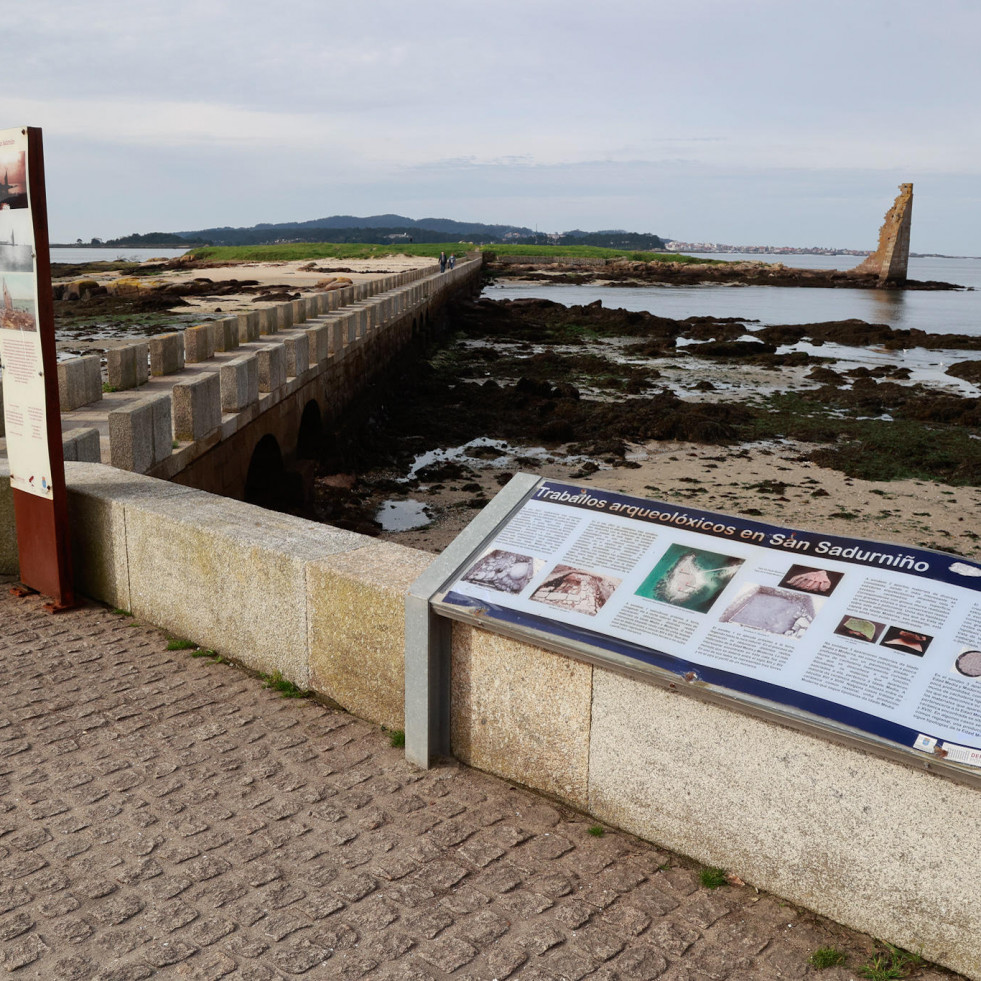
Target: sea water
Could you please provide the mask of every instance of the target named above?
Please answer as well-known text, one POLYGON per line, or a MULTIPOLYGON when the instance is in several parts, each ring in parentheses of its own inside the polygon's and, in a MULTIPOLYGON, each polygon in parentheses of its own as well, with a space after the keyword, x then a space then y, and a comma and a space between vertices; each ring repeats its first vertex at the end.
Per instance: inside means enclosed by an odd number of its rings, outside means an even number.
MULTIPOLYGON (((542 298, 568 305, 587 304, 599 299, 605 307, 647 312, 676 320, 693 316, 741 318, 751 325, 799 324, 854 319, 888 325, 896 329, 918 329, 931 333, 957 333, 981 336, 981 259, 928 257, 909 260, 909 278, 916 280, 936 280, 968 287, 960 291, 881 290, 809 287, 744 286, 736 284, 673 285, 653 284, 636 287, 549 284, 544 282, 491 284, 482 295, 491 299, 542 298)), ((797 268, 847 269, 856 266, 860 257, 812 255, 763 256, 752 254, 726 254, 717 257, 729 261, 771 261, 797 268)))
MULTIPOLYGON (((917 328, 929 334, 952 333, 981 336, 981 258, 910 258, 909 278, 954 283, 968 288, 961 291, 912 291, 803 287, 745 286, 715 284, 676 286, 659 284, 630 287, 550 284, 545 282, 492 283, 481 294, 491 299, 542 298, 573 307, 601 300, 605 308, 641 311, 680 320, 693 316, 741 319, 746 323, 748 338, 757 327, 780 324, 800 324, 857 319, 898 328, 917 328)), ((817 346, 806 341, 778 347, 779 355, 800 351, 829 360, 829 366, 843 372, 858 366, 874 368, 891 364, 910 369, 910 381, 936 386, 970 397, 981 396, 980 387, 947 374, 946 367, 957 362, 981 359, 981 352, 919 347, 894 350, 827 343, 817 346)), ((848 269, 858 263, 854 256, 724 254, 726 261, 773 260, 798 268, 848 269)))
POLYGON ((118 261, 141 262, 154 258, 162 258, 167 259, 179 257, 189 250, 188 248, 127 248, 105 247, 66 247, 66 248, 50 248, 50 263, 77 264, 107 261, 118 261))

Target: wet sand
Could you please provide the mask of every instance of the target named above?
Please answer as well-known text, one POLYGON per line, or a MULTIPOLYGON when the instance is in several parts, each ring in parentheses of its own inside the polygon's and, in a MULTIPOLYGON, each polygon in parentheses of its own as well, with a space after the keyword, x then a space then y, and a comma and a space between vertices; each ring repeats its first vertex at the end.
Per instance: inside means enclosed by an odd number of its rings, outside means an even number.
MULTIPOLYGON (((976 517, 981 511, 981 487, 957 487, 917 480, 875 482, 858 479, 799 459, 809 446, 797 444, 731 448, 709 447, 688 443, 654 443, 632 447, 629 456, 641 465, 637 468, 605 467, 587 475, 578 464, 556 462, 522 469, 544 476, 693 508, 730 514, 752 516, 758 520, 803 530, 938 549, 981 561, 981 528, 976 517)), ((442 551, 479 511, 466 503, 483 494, 490 498, 499 489, 498 470, 477 471, 437 491, 424 483, 408 495, 426 503, 435 520, 426 529, 382 533, 383 538, 428 551, 442 551), (461 484, 480 483, 481 491, 459 489, 461 484)))

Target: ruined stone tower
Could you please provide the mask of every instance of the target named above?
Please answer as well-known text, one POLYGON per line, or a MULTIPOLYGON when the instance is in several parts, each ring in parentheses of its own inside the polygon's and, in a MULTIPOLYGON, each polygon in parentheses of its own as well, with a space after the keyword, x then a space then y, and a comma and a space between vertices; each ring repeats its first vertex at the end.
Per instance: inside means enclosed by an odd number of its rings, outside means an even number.
POLYGON ((876 251, 851 271, 856 274, 869 274, 877 276, 880 284, 888 283, 903 283, 907 280, 913 187, 912 183, 899 184, 899 194, 888 212, 880 229, 878 245, 876 251))

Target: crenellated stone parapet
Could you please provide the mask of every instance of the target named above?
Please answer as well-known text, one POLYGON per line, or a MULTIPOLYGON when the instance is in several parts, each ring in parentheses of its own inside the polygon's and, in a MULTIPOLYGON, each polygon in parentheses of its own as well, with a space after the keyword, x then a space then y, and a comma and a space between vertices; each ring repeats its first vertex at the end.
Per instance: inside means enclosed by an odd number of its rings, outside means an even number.
POLYGON ((98 445, 88 436, 84 458, 140 473, 203 484, 204 488, 234 495, 242 491, 234 482, 218 486, 219 472, 239 473, 241 466, 228 466, 227 456, 251 452, 250 440, 241 436, 249 426, 272 433, 286 446, 304 408, 313 399, 323 414, 336 415, 377 372, 429 326, 432 315, 454 294, 478 288, 481 258, 476 254, 442 275, 427 268, 391 275, 149 338, 108 351, 105 393, 98 355, 72 359, 59 365, 65 439, 79 427, 97 431, 98 445), (205 466, 200 459, 215 450, 224 462, 205 466), (218 443, 237 439, 236 446, 217 451, 218 443), (97 457, 92 445, 101 446, 97 457))

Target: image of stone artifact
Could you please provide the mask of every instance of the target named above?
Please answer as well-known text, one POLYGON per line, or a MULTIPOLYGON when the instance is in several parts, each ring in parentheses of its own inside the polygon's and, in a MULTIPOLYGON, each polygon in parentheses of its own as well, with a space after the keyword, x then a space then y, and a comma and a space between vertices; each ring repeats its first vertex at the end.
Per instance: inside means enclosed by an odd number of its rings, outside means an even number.
POLYGON ((813 620, 816 613, 813 600, 809 597, 787 592, 767 586, 755 586, 739 597, 722 615, 722 621, 737 623, 785 636, 800 638, 813 620))
POLYGON ((955 668, 957 672, 966 677, 975 678, 981 677, 981 651, 975 650, 969 650, 960 654, 956 660, 955 664, 955 668))

